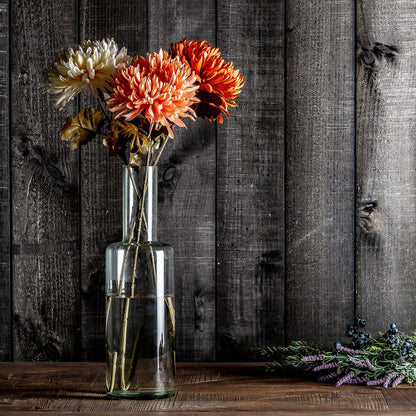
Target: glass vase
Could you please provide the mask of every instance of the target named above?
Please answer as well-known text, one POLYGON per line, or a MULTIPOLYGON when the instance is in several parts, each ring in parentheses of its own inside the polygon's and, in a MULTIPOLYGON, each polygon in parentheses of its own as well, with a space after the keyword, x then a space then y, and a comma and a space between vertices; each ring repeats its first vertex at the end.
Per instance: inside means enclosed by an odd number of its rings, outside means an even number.
POLYGON ((175 320, 174 301, 173 248, 157 241, 157 167, 145 166, 140 168, 129 166, 123 166, 123 241, 108 245, 106 252, 106 381, 107 395, 112 398, 146 399, 167 397, 175 394, 175 320))

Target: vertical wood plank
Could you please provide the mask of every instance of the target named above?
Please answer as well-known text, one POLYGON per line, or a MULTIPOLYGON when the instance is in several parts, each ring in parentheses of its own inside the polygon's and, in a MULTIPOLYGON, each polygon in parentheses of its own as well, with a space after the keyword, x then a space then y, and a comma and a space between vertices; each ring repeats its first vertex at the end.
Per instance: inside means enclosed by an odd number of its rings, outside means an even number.
MULTIPOLYGON (((177 359, 184 361, 215 360, 215 169, 215 124, 203 120, 185 121, 187 129, 175 129, 175 138, 169 142, 160 162, 159 172, 161 179, 159 191, 159 234, 160 240, 171 244, 175 251, 175 274, 177 342, 177 359)), ((206 39, 211 45, 215 45, 215 0, 207 0, 197 3, 190 0, 175 2, 164 0, 149 1, 149 51, 168 50, 170 43, 180 41, 185 37, 192 40, 206 39)))
MULTIPOLYGON (((14 359, 19 360, 79 360, 79 313, 78 174, 78 154, 69 152, 68 147, 61 143, 59 129, 67 117, 53 108, 44 91, 47 64, 62 47, 75 41, 76 29, 75 1, 59 2, 49 0, 12 0, 10 4, 11 22, 10 32, 11 42, 11 112, 10 116, 12 148, 13 279, 13 315, 14 359)), ((68 109, 74 108, 74 104, 69 104, 68 109)))
POLYGON ((415 236, 416 222, 416 146, 415 142, 416 130, 415 108, 416 41, 414 30, 416 22, 416 8, 413 0, 393 2, 379 0, 363 1, 359 0, 358 8, 357 110, 357 258, 357 312, 366 317, 371 333, 385 329, 394 321, 402 331, 410 331, 414 329, 416 286, 414 282, 416 265, 416 240, 415 236))
POLYGON ((0 146, 2 150, 0 156, 0 286, 2 289, 2 295, 0 299, 0 361, 7 361, 11 359, 11 309, 10 282, 11 277, 10 260, 10 188, 9 183, 10 179, 9 170, 10 155, 9 154, 9 6, 8 1, 2 0, 0 3, 0 146))
POLYGON ((269 1, 255 2, 248 0, 238 1, 218 0, 218 45, 225 60, 232 61, 245 77, 245 84, 242 94, 237 100, 238 107, 231 110, 231 117, 217 127, 217 334, 218 358, 222 360, 237 360, 250 358, 250 348, 255 345, 282 344, 284 337, 284 144, 284 1, 269 1))
POLYGON ((287 76, 286 201, 287 223, 286 237, 287 269, 287 340, 298 339, 327 343, 342 337, 346 323, 350 322, 353 316, 354 252, 354 19, 354 0, 342 0, 334 2, 320 1, 291 0, 287 4, 287 76))
MULTIPOLYGON (((81 263, 82 287, 82 359, 89 361, 103 361, 105 356, 105 294, 104 290, 105 278, 105 249, 108 244, 121 240, 122 215, 121 178, 123 161, 119 158, 107 155, 107 150, 103 145, 101 140, 96 140, 83 147, 81 151, 81 248, 82 252, 81 263)), ((104 38, 114 38, 119 47, 126 47, 130 56, 146 53, 147 47, 147 9, 146 0, 141 0, 121 3, 115 0, 80 0, 80 40, 100 40, 104 38)), ((89 99, 82 102, 82 106, 89 105, 97 106, 97 102, 89 99)))

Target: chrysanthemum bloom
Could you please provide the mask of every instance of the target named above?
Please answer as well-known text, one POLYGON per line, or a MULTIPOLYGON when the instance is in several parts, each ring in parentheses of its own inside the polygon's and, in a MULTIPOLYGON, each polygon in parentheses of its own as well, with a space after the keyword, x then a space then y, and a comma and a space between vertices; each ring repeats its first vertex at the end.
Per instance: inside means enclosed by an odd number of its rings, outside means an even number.
POLYGON ((239 72, 231 63, 226 63, 221 56, 218 48, 211 47, 205 40, 201 41, 190 41, 185 39, 182 41, 171 45, 171 54, 175 57, 177 56, 195 72, 199 89, 196 95, 201 101, 194 106, 196 114, 201 117, 208 117, 210 121, 217 120, 222 123, 222 112, 229 117, 228 107, 236 107, 234 99, 239 95, 244 84, 243 76, 239 72))
POLYGON ((168 53, 161 50, 159 53, 147 54, 147 58, 136 56, 130 64, 124 64, 121 68, 117 68, 111 80, 112 93, 107 101, 109 110, 115 113, 115 119, 122 117, 126 120, 132 120, 141 114, 150 121, 149 134, 155 126, 156 130, 163 125, 168 131, 169 136, 173 138, 172 124, 182 127, 186 127, 181 119, 187 117, 194 119, 195 114, 191 106, 199 101, 195 96, 195 92, 199 87, 194 85, 196 78, 189 67, 185 65, 177 58, 171 58, 168 53))
POLYGON ((59 94, 56 98, 56 106, 61 109, 71 100, 81 92, 86 92, 90 86, 94 95, 98 96, 99 89, 104 92, 108 90, 108 81, 110 77, 114 72, 116 67, 129 60, 126 48, 122 48, 119 52, 117 44, 111 39, 99 41, 84 41, 83 45, 79 45, 74 48, 63 50, 58 54, 54 63, 49 65, 48 73, 47 88, 48 92, 54 94, 59 94))

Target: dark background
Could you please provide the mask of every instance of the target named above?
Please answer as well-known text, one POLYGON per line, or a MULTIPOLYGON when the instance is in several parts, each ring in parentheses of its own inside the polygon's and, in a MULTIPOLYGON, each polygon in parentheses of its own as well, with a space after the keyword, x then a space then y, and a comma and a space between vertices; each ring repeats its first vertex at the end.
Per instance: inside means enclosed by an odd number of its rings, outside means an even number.
POLYGON ((278 0, 125 1, 113 0, 0 0, 0 360, 104 360, 104 247, 121 238, 121 161, 110 157, 99 140, 72 153, 60 140, 59 129, 68 115, 73 115, 89 101, 75 100, 59 113, 43 90, 47 65, 59 50, 85 40, 112 37, 132 55, 166 49, 181 38, 204 39, 220 48, 225 59, 233 62, 245 76, 246 84, 230 119, 219 125, 200 120, 177 132, 160 163, 160 239, 173 245, 175 254, 178 360, 253 360, 250 347, 299 339, 328 343, 343 339, 344 327, 356 313, 366 318, 373 333, 395 321, 401 330, 412 330, 415 326, 415 221, 415 181, 416 5, 414 0, 401 1, 381 0, 278 0))

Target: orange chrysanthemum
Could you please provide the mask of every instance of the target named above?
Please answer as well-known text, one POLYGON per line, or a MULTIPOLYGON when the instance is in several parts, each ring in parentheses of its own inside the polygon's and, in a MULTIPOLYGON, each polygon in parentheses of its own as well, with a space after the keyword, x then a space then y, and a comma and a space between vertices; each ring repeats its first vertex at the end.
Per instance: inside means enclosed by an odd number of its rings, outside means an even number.
POLYGON ((142 115, 148 119, 150 124, 149 135, 153 128, 166 127, 170 137, 174 136, 171 128, 172 124, 182 127, 186 127, 181 119, 187 117, 194 119, 195 113, 191 106, 199 101, 194 95, 198 87, 195 83, 196 77, 188 66, 184 65, 178 58, 173 58, 161 50, 159 53, 147 54, 147 58, 136 56, 130 64, 124 64, 121 68, 117 68, 110 83, 113 91, 107 101, 109 110, 115 113, 115 118, 123 118, 128 121, 142 115))
POLYGON ((239 72, 231 63, 226 63, 221 56, 218 48, 211 47, 205 40, 201 41, 190 41, 185 39, 182 41, 171 45, 171 52, 172 56, 180 58, 182 62, 187 63, 197 76, 197 82, 199 85, 199 89, 196 94, 200 102, 193 107, 197 115, 201 117, 208 117, 210 121, 217 120, 222 123, 222 112, 229 117, 228 107, 236 107, 234 99, 239 95, 244 84, 243 76, 239 72))

